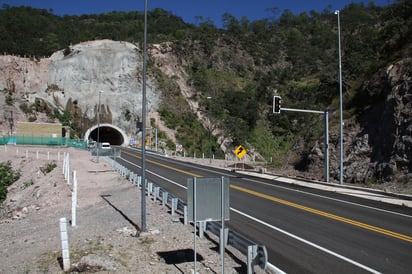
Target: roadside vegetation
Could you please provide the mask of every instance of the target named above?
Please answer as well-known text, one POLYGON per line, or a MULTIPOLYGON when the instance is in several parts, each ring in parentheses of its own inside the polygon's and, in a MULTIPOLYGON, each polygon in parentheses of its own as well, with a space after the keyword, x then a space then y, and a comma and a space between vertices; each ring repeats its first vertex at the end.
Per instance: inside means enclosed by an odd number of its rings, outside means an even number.
POLYGON ((4 162, 0 163, 0 203, 4 201, 6 199, 7 195, 7 188, 15 182, 20 178, 20 171, 18 170, 13 170, 10 160, 6 162, 4 162))

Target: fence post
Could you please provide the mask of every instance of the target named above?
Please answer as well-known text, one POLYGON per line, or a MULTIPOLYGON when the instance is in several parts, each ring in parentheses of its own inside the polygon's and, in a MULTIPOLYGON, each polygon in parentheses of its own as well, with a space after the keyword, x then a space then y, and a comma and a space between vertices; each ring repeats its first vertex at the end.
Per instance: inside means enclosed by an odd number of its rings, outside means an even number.
POLYGON ((62 249, 63 267, 64 271, 68 271, 70 268, 70 256, 68 238, 67 226, 67 222, 66 218, 60 218, 60 225, 61 241, 62 249))
POLYGON ((76 171, 73 171, 73 183, 72 200, 72 226, 75 227, 76 225, 76 217, 77 199, 77 175, 76 171))

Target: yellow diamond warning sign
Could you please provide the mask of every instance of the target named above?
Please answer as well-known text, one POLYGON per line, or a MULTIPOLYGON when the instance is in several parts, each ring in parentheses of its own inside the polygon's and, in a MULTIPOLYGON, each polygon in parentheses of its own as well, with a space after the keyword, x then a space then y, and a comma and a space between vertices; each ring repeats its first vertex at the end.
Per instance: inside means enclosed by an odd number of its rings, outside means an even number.
POLYGON ((241 145, 240 145, 232 152, 234 152, 236 156, 240 159, 247 153, 246 149, 241 145))

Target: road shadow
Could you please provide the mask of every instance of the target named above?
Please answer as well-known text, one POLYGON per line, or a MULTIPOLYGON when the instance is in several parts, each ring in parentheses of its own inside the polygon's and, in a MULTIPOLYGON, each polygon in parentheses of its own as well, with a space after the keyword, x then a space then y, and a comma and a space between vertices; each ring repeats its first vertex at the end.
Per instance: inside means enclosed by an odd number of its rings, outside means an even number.
MULTIPOLYGON (((233 259, 238 265, 239 266, 233 268, 236 270, 236 273, 247 273, 247 264, 236 256, 235 254, 228 249, 225 248, 225 253, 233 259)), ((220 253, 219 241, 213 238, 207 233, 205 233, 204 236, 209 241, 215 244, 215 246, 210 248, 213 252, 220 253)))
POLYGON ((136 236, 140 236, 139 235, 141 231, 140 227, 132 220, 118 208, 110 201, 109 202, 108 197, 110 197, 113 195, 100 195, 101 198, 106 202, 116 211, 128 222, 136 229, 136 236))
MULTIPOLYGON (((172 264, 172 265, 190 262, 194 262, 194 250, 189 248, 185 249, 183 249, 168 251, 160 251, 156 253, 164 260, 166 264, 172 264)), ((203 256, 197 253, 196 260, 199 262, 204 260, 203 256)))
MULTIPOLYGON (((174 265, 181 273, 185 273, 179 268, 178 264, 194 262, 194 250, 192 249, 178 249, 180 250, 164 251, 160 251, 156 253, 163 259, 165 263, 169 265, 174 265)), ((204 260, 203 256, 197 253, 196 256, 196 261, 199 262, 204 260)))

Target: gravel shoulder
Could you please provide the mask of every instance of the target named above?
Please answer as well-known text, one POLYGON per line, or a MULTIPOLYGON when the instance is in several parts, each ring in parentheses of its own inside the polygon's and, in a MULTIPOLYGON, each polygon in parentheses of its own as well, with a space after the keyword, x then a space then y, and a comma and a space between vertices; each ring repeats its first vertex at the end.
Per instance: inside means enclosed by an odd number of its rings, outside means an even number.
MULTIPOLYGON (((14 168, 21 170, 21 178, 8 189, 8 196, 0 208, 0 273, 63 273, 61 262, 61 246, 59 226, 59 219, 63 217, 71 220, 71 202, 72 184, 65 180, 62 167, 65 153, 70 155, 70 170, 76 171, 78 184, 78 201, 76 225, 68 228, 69 237, 71 273, 191 273, 194 267, 193 258, 194 241, 193 236, 193 226, 183 224, 178 216, 171 216, 168 207, 162 207, 159 201, 155 202, 147 197, 147 224, 148 232, 138 233, 141 219, 140 198, 140 190, 118 174, 102 158, 97 164, 89 152, 70 148, 46 148, 8 146, 0 148, 1 162, 10 160, 14 168), (56 162, 56 167, 49 173, 43 173, 41 168, 56 162)), ((196 268, 199 273, 221 273, 221 258, 218 252, 217 240, 212 234, 197 240, 198 261, 196 268)), ((225 253, 225 273, 244 273, 246 258, 235 250, 229 250, 225 253)))

